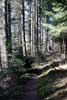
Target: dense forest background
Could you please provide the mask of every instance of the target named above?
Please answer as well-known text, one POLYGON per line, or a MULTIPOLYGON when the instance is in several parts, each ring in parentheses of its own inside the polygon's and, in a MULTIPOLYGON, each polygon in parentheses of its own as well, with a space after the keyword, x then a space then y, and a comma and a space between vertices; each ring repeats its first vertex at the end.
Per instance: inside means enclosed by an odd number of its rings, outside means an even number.
MULTIPOLYGON (((62 73, 62 76, 67 75, 67 64, 66 66, 67 60, 67 0, 22 0, 0 0, 0 85, 1 91, 0 96, 1 100, 5 97, 4 96, 7 98, 8 96, 8 100, 36 100, 38 98, 42 100, 59 100, 63 96, 58 97, 58 96, 55 95, 52 98, 50 95, 56 91, 60 88, 55 86, 56 88, 53 87, 53 83, 50 85, 46 85, 51 81, 52 81, 53 75, 55 75, 54 78, 59 78, 60 75, 60 78, 62 73), (29 81, 30 84, 27 85, 29 85, 33 84, 33 86, 37 87, 36 83, 37 84, 38 83, 38 90, 37 94, 40 96, 37 97, 33 94, 36 94, 37 93, 33 93, 29 95, 25 95, 28 96, 27 99, 24 96, 20 96, 21 89, 24 90, 23 88, 17 88, 19 86, 23 87, 21 86, 25 87, 24 84, 29 81), (18 89, 17 90, 19 94, 18 99, 16 98, 18 94, 14 94, 10 96, 10 95, 14 90, 16 93, 16 89, 18 89), (8 93, 10 90, 11 86, 13 87, 17 87, 15 89, 10 92, 10 94, 8 93), (36 77, 34 78, 35 80, 38 76, 38 82, 34 80, 33 81, 33 77, 36 77), (48 81, 46 77, 44 82, 44 79, 45 75, 49 76, 48 77, 48 81), (33 95, 35 96, 31 99, 30 99, 30 95, 32 97, 33 95), (59 76, 55 74, 59 73, 59 76), (51 97, 47 98, 45 97, 49 96, 51 97), (55 96, 59 98, 54 99, 56 98, 54 97, 55 96), (24 97, 24 99, 20 99, 20 97, 22 98, 24 97), (49 78, 51 75, 51 80, 49 78), (32 83, 30 79, 31 77, 32 81, 32 83), (4 91, 8 91, 7 93, 4 91), (57 66, 58 68, 58 69, 56 68, 57 66), (50 89, 53 88, 53 90, 50 89)), ((37 91, 37 89, 33 90, 31 91, 37 91)), ((63 99, 61 100, 66 100, 67 99, 63 99)), ((66 93, 66 92, 67 91, 63 92, 66 93)), ((22 95, 24 93, 23 91, 22 95)))

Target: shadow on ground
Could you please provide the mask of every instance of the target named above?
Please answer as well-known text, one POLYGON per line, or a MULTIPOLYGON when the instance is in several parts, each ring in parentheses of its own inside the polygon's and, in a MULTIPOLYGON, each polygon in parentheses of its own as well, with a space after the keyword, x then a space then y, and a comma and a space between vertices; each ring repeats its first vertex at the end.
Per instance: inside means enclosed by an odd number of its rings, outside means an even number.
POLYGON ((41 100, 67 100, 67 70, 60 69, 60 70, 53 69, 51 70, 44 76, 43 76, 39 79, 38 92, 38 93, 41 98, 41 100))

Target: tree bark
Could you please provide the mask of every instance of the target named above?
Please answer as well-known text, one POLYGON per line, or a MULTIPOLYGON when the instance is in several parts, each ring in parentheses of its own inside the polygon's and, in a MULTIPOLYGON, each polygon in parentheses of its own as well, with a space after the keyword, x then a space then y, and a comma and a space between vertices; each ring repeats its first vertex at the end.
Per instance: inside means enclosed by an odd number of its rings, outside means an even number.
POLYGON ((27 56, 26 46, 25 33, 25 15, 24 10, 25 12, 24 7, 25 9, 24 4, 24 0, 22 1, 22 5, 21 14, 21 18, 22 30, 22 38, 23 50, 23 55, 26 56, 27 56))
POLYGON ((5 0, 2 0, 2 23, 3 21, 2 28, 3 28, 2 31, 0 43, 1 51, 1 57, 2 69, 7 68, 8 68, 8 62, 7 57, 6 44, 6 39, 5 26, 5 15, 4 17, 5 13, 5 0))

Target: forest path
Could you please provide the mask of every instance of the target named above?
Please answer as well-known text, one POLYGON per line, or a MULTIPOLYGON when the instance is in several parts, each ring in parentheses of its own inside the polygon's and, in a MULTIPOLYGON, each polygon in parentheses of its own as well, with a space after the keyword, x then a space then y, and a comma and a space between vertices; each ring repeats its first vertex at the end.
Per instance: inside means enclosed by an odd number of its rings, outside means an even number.
POLYGON ((39 96, 38 98, 37 89, 38 79, 36 77, 32 77, 26 81, 24 85, 23 92, 23 100, 40 100, 39 96))
MULTIPOLYGON (((32 76, 32 74, 30 73, 30 78, 29 79, 28 78, 24 85, 23 85, 24 88, 23 88, 23 100, 37 100, 38 99, 38 100, 42 100, 39 97, 37 92, 37 87, 38 87, 38 80, 39 80, 38 78, 39 78, 39 75, 37 75, 36 76, 34 75, 32 76)), ((67 64, 61 65, 57 67, 56 69, 59 69, 60 70, 62 69, 62 70, 66 70, 67 69, 67 64)), ((40 73, 40 76, 43 71, 41 69, 44 69, 46 65, 45 66, 40 66, 40 68, 39 68, 40 70, 37 69, 37 70, 40 73), (41 73, 40 72, 41 72, 41 73)), ((36 68, 35 68, 36 69, 36 68)), ((49 69, 49 68, 48 69, 49 69)))

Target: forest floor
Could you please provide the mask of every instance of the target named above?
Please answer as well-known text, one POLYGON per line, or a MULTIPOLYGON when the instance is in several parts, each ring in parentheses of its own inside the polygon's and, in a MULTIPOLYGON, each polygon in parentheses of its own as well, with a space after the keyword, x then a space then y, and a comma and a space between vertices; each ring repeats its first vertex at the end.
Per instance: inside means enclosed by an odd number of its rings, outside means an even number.
MULTIPOLYGON (((53 68, 51 63, 52 59, 52 57, 50 57, 51 59, 51 61, 48 62, 42 65, 38 66, 33 66, 35 67, 31 69, 27 71, 28 72, 24 75, 24 79, 23 80, 21 79, 22 82, 20 84, 16 85, 15 90, 13 87, 14 91, 13 89, 9 94, 9 97, 8 94, 5 98, 1 99, 1 96, 0 99, 1 100, 67 100, 67 63, 63 64, 58 65, 60 66, 55 66, 55 64, 53 68)), ((11 87, 10 91, 12 89, 11 87)), ((57 61, 59 58, 58 56, 58 58, 57 61)))
POLYGON ((23 100, 67 100, 67 63, 64 63, 64 60, 63 63, 61 60, 63 59, 59 56, 61 55, 57 55, 53 54, 54 55, 50 55, 50 57, 48 56, 45 63, 42 63, 42 65, 34 66, 34 68, 32 68, 29 72, 28 70, 28 75, 29 73, 30 77, 25 83, 23 87, 24 87, 23 90, 23 100), (62 62, 58 65, 59 64, 55 65, 53 62, 54 65, 53 68, 51 63, 54 61, 57 61, 55 62, 59 61, 60 63, 60 61, 62 62))
MULTIPOLYGON (((41 71, 41 73, 39 74, 41 75, 35 75, 35 74, 27 80, 25 84, 24 83, 23 96, 23 100, 38 100, 36 99, 41 100, 67 100, 67 64, 62 64, 64 65, 61 65, 58 67, 55 68, 57 69, 53 68, 51 70, 51 68, 46 71, 42 72, 42 70, 41 71)), ((41 65, 41 69, 42 69, 44 69, 44 65, 43 68, 41 65)), ((40 69, 40 67, 38 68, 40 69)), ((40 70, 37 71, 39 71, 40 72, 40 70)))
POLYGON ((39 95, 41 98, 41 100, 67 100, 67 64, 62 64, 64 65, 60 65, 59 67, 54 68, 50 68, 49 71, 46 72, 46 70, 43 74, 42 72, 42 75, 39 76, 39 82, 38 91, 39 95))

